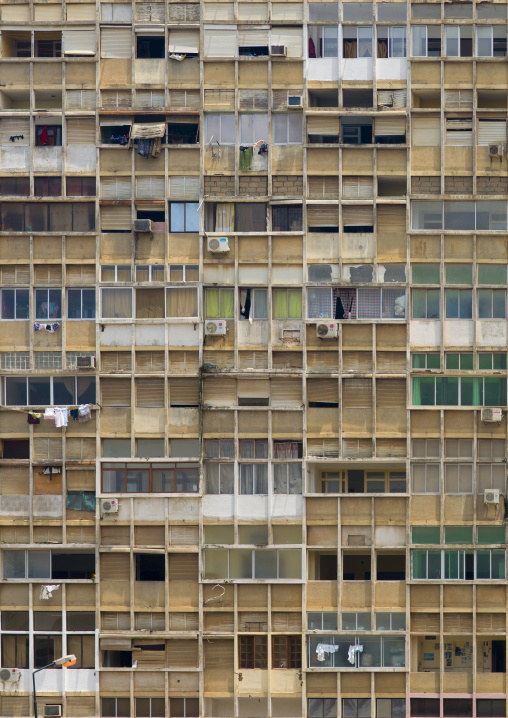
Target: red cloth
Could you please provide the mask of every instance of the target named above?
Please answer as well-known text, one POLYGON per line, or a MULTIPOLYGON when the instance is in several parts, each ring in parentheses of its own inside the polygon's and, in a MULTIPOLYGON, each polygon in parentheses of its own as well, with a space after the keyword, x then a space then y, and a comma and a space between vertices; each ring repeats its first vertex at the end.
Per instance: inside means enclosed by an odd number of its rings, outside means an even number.
POLYGON ((41 146, 50 144, 49 143, 49 138, 47 129, 47 125, 44 125, 40 137, 40 142, 41 146))
POLYGON ((316 55, 315 44, 312 38, 310 37, 309 36, 308 43, 308 54, 309 58, 316 58, 316 55))

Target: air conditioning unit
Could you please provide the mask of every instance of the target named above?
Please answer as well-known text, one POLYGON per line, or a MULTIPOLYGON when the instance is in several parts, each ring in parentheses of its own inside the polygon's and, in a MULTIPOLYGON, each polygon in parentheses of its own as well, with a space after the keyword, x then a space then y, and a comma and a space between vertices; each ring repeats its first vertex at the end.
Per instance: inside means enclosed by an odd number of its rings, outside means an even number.
POLYGON ((205 335, 210 336, 214 336, 225 335, 227 331, 226 321, 222 320, 217 320, 213 321, 209 321, 205 322, 205 335))
POLYGON ((135 219, 133 225, 133 232, 140 232, 153 233, 153 221, 148 219, 135 219))
POLYGON ((21 670, 14 668, 2 668, 0 671, 0 681, 5 683, 10 682, 19 682, 21 675, 21 670))
POLYGON ((489 157, 497 157, 502 158, 506 153, 506 143, 499 143, 497 144, 493 144, 488 146, 488 151, 489 157))
POLYGON ((101 514, 117 514, 119 509, 119 503, 117 498, 109 498, 101 500, 101 514))
POLYGON ((46 704, 44 707, 44 718, 61 718, 62 714, 62 705, 58 704, 46 704))
POLYGON ((301 108, 303 103, 303 97, 300 95, 288 95, 288 97, 287 104, 288 108, 301 108))
POLYGON ((208 251, 212 253, 227 253, 230 251, 230 247, 228 238, 224 237, 209 237, 207 243, 208 251))
POLYGON ((318 338, 337 338, 338 334, 338 322, 328 321, 330 322, 323 322, 316 325, 316 334, 318 338))
POLYGON ((271 45, 270 48, 270 55, 273 56, 285 57, 287 53, 287 49, 285 45, 271 45))
POLYGON ((76 369, 91 369, 95 368, 96 360, 95 356, 80 355, 76 357, 76 369))
POLYGON ((491 504, 495 504, 495 505, 499 504, 500 500, 500 493, 499 489, 489 489, 484 491, 484 502, 486 505, 491 504))
POLYGON ((485 423, 490 423, 495 422, 500 423, 503 416, 503 412, 501 408, 481 408, 481 421, 485 423))

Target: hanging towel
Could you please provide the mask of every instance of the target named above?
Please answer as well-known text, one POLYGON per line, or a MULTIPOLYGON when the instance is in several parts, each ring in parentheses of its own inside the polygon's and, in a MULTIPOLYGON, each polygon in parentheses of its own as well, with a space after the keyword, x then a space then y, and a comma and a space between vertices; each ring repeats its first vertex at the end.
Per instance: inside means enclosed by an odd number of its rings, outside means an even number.
POLYGON ((359 644, 361 645, 350 645, 348 651, 348 662, 353 665, 355 664, 355 654, 358 653, 362 653, 363 651, 363 645, 359 644))
POLYGON ((43 418, 46 420, 51 420, 55 421, 56 417, 56 411, 54 408, 50 407, 45 409, 44 416, 43 418))
POLYGON ((83 404, 78 407, 79 417, 78 421, 81 423, 85 423, 91 419, 91 409, 90 404, 83 404))
POLYGON ((325 661, 325 652, 330 654, 335 653, 339 650, 339 645, 319 643, 316 648, 317 660, 321 662, 325 661))
POLYGON ((239 167, 240 170, 252 170, 253 152, 253 147, 251 146, 244 149, 244 151, 240 150, 239 167))
POLYGON ((58 428, 68 425, 68 409, 59 407, 55 409, 55 426, 58 428))

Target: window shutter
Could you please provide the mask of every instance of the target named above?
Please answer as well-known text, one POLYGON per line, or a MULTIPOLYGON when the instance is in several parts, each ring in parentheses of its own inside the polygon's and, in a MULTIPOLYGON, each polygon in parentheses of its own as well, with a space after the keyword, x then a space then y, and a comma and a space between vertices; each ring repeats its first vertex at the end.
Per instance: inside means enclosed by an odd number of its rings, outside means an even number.
POLYGON ((169 103, 171 108, 192 109, 199 109, 201 101, 199 90, 169 90, 169 103))
POLYGON ((96 280, 96 269, 95 265, 86 265, 67 265, 66 272, 66 283, 75 285, 84 283, 85 284, 94 284, 96 280))
POLYGON ((123 351, 121 352, 102 352, 101 357, 101 371, 131 371, 132 364, 132 360, 130 351, 123 351))
POLYGON ((204 94, 204 99, 205 107, 209 107, 212 106, 219 109, 234 109, 235 103, 235 90, 221 89, 223 90, 215 89, 205 89, 204 94))
POLYGON ((135 3, 135 16, 136 22, 146 23, 145 22, 161 24, 165 22, 165 3, 135 3))
POLYGON ((199 615, 196 613, 169 613, 169 630, 174 631, 195 630, 199 630, 199 615))
POLYGON ((146 408, 151 407, 164 408, 164 380, 152 378, 150 379, 136 379, 136 406, 146 408))
POLYGON ((35 270, 35 284, 54 285, 61 285, 62 281, 62 267, 57 265, 48 265, 43 264, 39 265, 35 265, 34 272, 35 270))
POLYGON ((101 28, 101 58, 130 58, 132 55, 132 36, 131 29, 123 28, 101 28))
POLYGON ((28 146, 30 143, 30 122, 29 118, 14 118, 4 117, 0 119, 0 145, 6 145, 10 147, 16 146, 28 146), (23 139, 19 139, 15 141, 15 145, 8 139, 13 135, 23 135, 23 139))
POLYGON ((198 198, 199 194, 199 177, 173 176, 169 176, 169 197, 172 199, 183 199, 198 198))
POLYGON ((199 526, 185 526, 171 525, 169 528, 169 543, 173 546, 196 546, 199 542, 199 526))
POLYGON ((310 199, 334 199, 339 197, 339 189, 338 176, 309 176, 307 180, 308 184, 308 194, 310 199))
POLYGON ((338 220, 339 210, 338 205, 307 205, 307 221, 309 227, 317 227, 321 226, 334 227, 338 227, 338 220))
POLYGON ((488 120, 480 119, 478 122, 478 145, 486 145, 506 142, 507 138, 507 125, 506 120, 488 120))
MULTIPOLYGON (((239 355, 239 364, 241 369, 268 369, 268 357, 267 352, 259 351, 241 351, 239 355)), ((234 367, 234 357, 231 357, 228 368, 234 367)), ((225 354, 225 352, 216 352, 219 354, 225 354)))
POLYGON ((204 57, 235 57, 237 44, 236 31, 236 27, 211 27, 205 26, 204 31, 204 57))
POLYGON ((96 133, 95 120, 91 119, 77 118, 69 118, 67 121, 67 144, 72 145, 84 145, 91 144, 95 146, 96 133))
POLYGON ((158 107, 163 108, 165 107, 165 94, 164 90, 138 90, 136 93, 136 106, 139 108, 153 109, 158 107))
POLYGON ((197 667, 198 661, 198 642, 195 640, 188 640, 179 639, 175 640, 169 640, 166 645, 167 663, 168 667, 186 667, 188 668, 197 667))
POLYGON ((368 372, 372 371, 372 356, 371 352, 355 351, 347 351, 343 353, 343 371, 360 372, 368 372))
POLYGON ((101 106, 105 108, 113 108, 117 109, 130 108, 132 103, 132 99, 130 90, 126 91, 101 91, 101 106))
POLYGON ((302 393, 302 384, 300 379, 272 378, 270 382, 270 402, 272 406, 283 407, 301 407, 303 402, 302 393))
POLYGON ((259 46, 268 46, 269 40, 269 26, 258 27, 238 25, 238 47, 259 46))
POLYGON ((125 3, 118 3, 101 3, 101 20, 103 23, 110 22, 115 22, 132 23, 132 5, 125 3))
POLYGON ((101 626, 102 630, 130 630, 130 614, 126 612, 122 613, 112 612, 101 612, 101 626))
POLYGON ((421 146, 438 146, 441 144, 440 123, 440 117, 414 117, 412 120, 412 145, 416 147, 421 146))
POLYGON ((307 439, 307 453, 311 456, 334 457, 339 457, 339 443, 338 439, 307 439))
POLYGON ((256 2, 237 2, 237 15, 239 21, 268 21, 268 7, 266 3, 256 2))
POLYGON ((239 105, 241 110, 249 109, 253 110, 268 109, 268 91, 264 90, 245 90, 239 89, 239 105))
POLYGON ((4 265, 0 267, 0 284, 4 285, 25 284, 29 284, 30 280, 30 270, 28 266, 24 265, 4 265))
POLYGON ((170 383, 169 392, 170 406, 198 406, 199 402, 199 379, 177 379, 171 378, 170 383))
POLYGON ((362 206, 349 206, 342 206, 343 220, 343 226, 353 225, 369 225, 373 224, 373 209, 372 205, 362 206))
POLYGON ((372 405, 372 380, 368 378, 367 379, 361 378, 363 379, 350 378, 352 379, 344 379, 343 381, 342 404, 344 408, 370 408, 372 405))
POLYGON ((117 207, 101 207, 101 231, 116 230, 125 230, 126 232, 130 232, 132 227, 131 208, 130 206, 121 206, 117 207))
POLYGON ((376 442, 376 454, 379 458, 402 457, 406 457, 407 453, 407 444, 405 439, 382 439, 378 438, 376 442))
POLYGON ((93 109, 96 105, 96 95, 95 90, 68 90, 66 94, 66 101, 67 109, 93 109))
POLYGON ((327 116, 311 115, 307 117, 307 133, 310 135, 339 135, 339 116, 332 116, 334 117, 327 116))
POLYGON ((169 556, 169 577, 170 581, 198 581, 198 555, 189 553, 182 554, 170 553, 169 556))
POLYGON ((229 2, 224 2, 214 3, 206 2, 204 6, 204 22, 219 21, 234 21, 235 17, 234 12, 234 4, 229 2))
POLYGON ((175 373, 197 373, 199 369, 199 356, 198 351, 169 351, 169 361, 168 370, 175 373))
POLYGON ((1 475, 1 495, 27 495, 30 493, 29 486, 29 481, 30 479, 28 467, 19 468, 6 466, 2 468, 1 475))
POLYGON ((391 408, 406 407, 406 383, 405 379, 378 379, 376 383, 376 400, 377 406, 391 408))
POLYGON ((473 109, 473 90, 444 90, 444 105, 449 109, 473 109))
POLYGON ((16 22, 25 23, 29 22, 29 4, 3 4, 0 9, 1 11, 1 18, 2 22, 16 22))
POLYGON ((378 136, 399 135, 405 135, 406 131, 406 121, 405 116, 401 117, 397 116, 389 116, 385 117, 375 117, 375 130, 374 134, 378 136))
POLYGON ((299 3, 289 3, 285 2, 281 3, 272 3, 271 10, 271 19, 273 22, 284 21, 292 21, 303 22, 303 5, 299 3))
POLYGON ((216 640, 205 642, 204 661, 205 668, 214 668, 233 669, 234 663, 234 645, 232 640, 222 639, 224 640, 216 640))
POLYGON ((186 53, 199 53, 199 30, 189 29, 184 30, 180 29, 175 30, 171 29, 169 31, 169 42, 168 47, 169 53, 185 54, 186 53))
POLYGON ((366 458, 372 456, 372 439, 343 439, 343 458, 366 458))
POLYGON ((100 184, 101 197, 105 199, 131 199, 132 191, 131 179, 128 177, 103 177, 100 184))
POLYGON ((164 199, 165 193, 165 178, 162 176, 141 176, 136 178, 136 199, 164 199))
POLYGON ((406 207, 401 205, 397 206, 381 205, 377 209, 377 226, 378 234, 384 233, 388 234, 393 233, 405 233, 406 229, 406 207))
POLYGON ((342 184, 342 194, 344 199, 369 199, 373 197, 373 177, 343 177, 342 184))
POLYGON ((56 22, 60 23, 62 20, 62 7, 58 4, 34 4, 34 20, 36 23, 41 22, 56 22))
POLYGON ((67 17, 67 22, 95 22, 96 12, 96 8, 95 3, 66 3, 67 17))
POLYGON ((308 402, 329 403, 338 403, 338 379, 323 379, 325 378, 314 379, 310 378, 307 382, 307 396, 308 402))
POLYGON ((102 406, 121 407, 131 407, 131 383, 130 379, 103 379, 101 382, 102 402, 102 406))
POLYGON ((377 370, 380 372, 406 372, 406 356, 405 352, 377 352, 376 363, 377 361, 377 370))
POLYGON ((169 6, 169 22, 175 22, 200 23, 200 8, 199 3, 171 3, 169 6))
POLYGON ((101 580, 122 581, 129 581, 130 573, 130 558, 129 554, 117 553, 104 553, 100 555, 101 580))
POLYGON ((234 613, 207 613, 205 615, 205 631, 211 633, 221 632, 226 633, 232 633, 234 630, 234 613))
POLYGON ((238 397, 241 398, 269 398, 270 387, 268 379, 261 379, 257 380, 253 379, 238 379, 237 389, 238 397))
POLYGON ((224 377, 212 377, 204 379, 204 403, 213 406, 221 406, 230 407, 236 405, 236 379, 224 377))
POLYGON ((282 45, 286 46, 287 57, 293 57, 302 58, 302 28, 280 27, 272 27, 270 41, 271 45, 282 45))
POLYGON ((33 457, 35 460, 60 459, 62 458, 62 441, 61 437, 50 438, 34 437, 33 442, 33 457))
POLYGON ((406 107, 407 101, 407 93, 405 89, 400 89, 396 90, 378 90, 377 95, 377 107, 386 107, 401 108, 406 107))
MULTIPOLYGON (((135 546, 165 546, 165 531, 164 526, 135 526, 135 546)), ((151 381, 149 380, 141 380, 144 381, 151 381)))
POLYGON ((62 33, 62 47, 64 55, 95 55, 96 51, 96 39, 95 30, 68 29, 64 29, 62 33))
POLYGON ((337 350, 332 351, 318 351, 320 352, 311 351, 307 353, 307 366, 310 371, 314 371, 331 372, 338 371, 338 357, 337 350))
MULTIPOLYGON (((136 353, 136 371, 141 372, 160 371, 164 371, 165 365, 165 353, 162 351, 141 351, 136 353)), ((128 368, 130 370, 130 364, 128 368)))
POLYGON ((446 118, 446 144, 454 146, 472 146, 473 142, 472 125, 472 118, 446 118))

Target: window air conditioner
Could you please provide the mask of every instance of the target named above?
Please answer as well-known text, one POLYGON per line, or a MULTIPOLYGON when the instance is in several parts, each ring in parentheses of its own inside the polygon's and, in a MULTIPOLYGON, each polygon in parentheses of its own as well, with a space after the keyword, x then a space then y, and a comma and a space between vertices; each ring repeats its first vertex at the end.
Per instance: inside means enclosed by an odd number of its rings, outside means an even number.
POLYGON ((44 718, 60 718, 62 715, 62 706, 58 704, 48 704, 44 706, 44 718))
POLYGON ((287 49, 285 45, 271 45, 270 48, 270 55, 272 56, 276 56, 285 57, 287 53, 287 49))
POLYGON ((495 505, 499 504, 500 500, 500 493, 499 489, 488 489, 484 491, 484 502, 486 505, 491 504, 495 504, 495 505))
POLYGON ((497 144, 493 144, 488 146, 488 151, 489 157, 497 157, 502 158, 506 153, 506 143, 499 143, 497 144))
POLYGON ((153 221, 148 219, 135 219, 133 225, 133 232, 142 232, 153 233, 153 221))
POLYGON ((230 251, 230 247, 228 238, 224 237, 209 237, 207 241, 208 250, 209 252, 218 254, 221 253, 227 253, 230 251))
POLYGON ((226 321, 222 320, 216 320, 214 321, 209 321, 205 322, 205 335, 212 336, 225 335, 227 331, 226 321))
POLYGON ((117 514, 119 509, 119 504, 117 498, 109 498, 101 500, 101 514, 117 514))
POLYGON ((79 356, 79 354, 76 358, 76 369, 91 369, 95 368, 95 356, 91 356, 83 355, 79 356))
POLYGON ((303 99, 301 95, 288 95, 288 97, 287 104, 288 108, 301 108, 303 103, 303 99))
POLYGON ((485 423, 490 423, 495 422, 500 423, 503 417, 503 413, 501 408, 481 408, 481 421, 485 423))
POLYGON ((338 334, 338 322, 323 322, 316 325, 316 334, 318 338, 337 338, 338 334))

